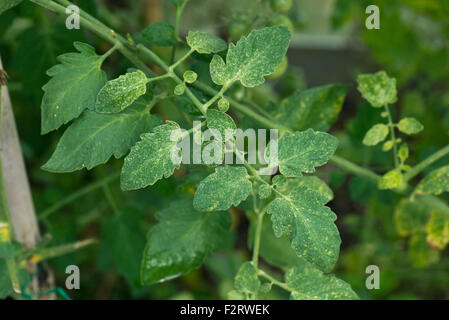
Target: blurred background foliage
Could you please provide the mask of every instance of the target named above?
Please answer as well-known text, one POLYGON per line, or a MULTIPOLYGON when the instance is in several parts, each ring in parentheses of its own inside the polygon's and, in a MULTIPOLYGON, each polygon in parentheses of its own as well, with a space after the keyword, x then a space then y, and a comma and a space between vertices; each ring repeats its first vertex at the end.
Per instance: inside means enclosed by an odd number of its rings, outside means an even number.
MULTIPOLYGON (((232 210, 235 237, 233 247, 209 258, 204 267, 172 281, 141 288, 138 278, 145 236, 155 221, 154 213, 166 207, 174 199, 192 193, 196 185, 207 173, 207 169, 185 167, 170 178, 142 191, 121 193, 116 176, 123 160, 114 160, 91 171, 57 175, 42 171, 40 167, 52 153, 63 130, 40 137, 40 103, 43 93, 41 88, 48 80, 45 71, 55 64, 57 55, 74 50, 72 44, 75 40, 87 42, 96 47, 98 52, 104 52, 111 46, 87 30, 66 30, 63 19, 25 0, 21 5, 3 14, 0 19, 0 50, 5 68, 10 76, 9 86, 20 137, 42 230, 49 244, 56 245, 87 238, 97 238, 99 242, 72 254, 50 260, 58 285, 64 285, 66 265, 75 264, 81 268, 81 290, 69 292, 73 298, 92 299, 200 299, 225 298, 233 288, 233 278, 239 265, 248 259, 247 238, 248 223, 244 211, 245 204, 232 210), (69 197, 78 195, 80 189, 82 196, 64 206, 59 206, 69 197), (97 183, 104 179, 111 181, 108 188, 97 183), (92 192, 84 193, 86 186, 92 192)), ((378 112, 362 101, 356 90, 355 79, 358 74, 384 69, 398 80, 399 100, 394 109, 395 117, 414 116, 425 125, 424 132, 408 141, 411 146, 411 163, 416 163, 448 143, 449 117, 449 0, 377 0, 381 15, 381 30, 365 29, 366 7, 373 1, 357 0, 293 0, 293 7, 286 13, 275 13, 267 0, 191 0, 187 6, 181 24, 181 34, 197 29, 212 32, 232 42, 254 29, 266 25, 285 24, 295 31, 288 55, 288 69, 281 77, 260 87, 242 92, 243 88, 235 87, 231 95, 238 98, 243 94, 270 112, 280 100, 295 91, 318 85, 333 83, 351 84, 352 88, 337 122, 330 131, 340 139, 338 154, 383 174, 391 165, 392 159, 379 148, 366 148, 361 142, 366 131, 379 120, 378 112)), ((330 164, 317 172, 328 182, 336 195, 330 206, 338 216, 337 224, 342 236, 342 250, 336 274, 350 283, 362 299, 445 299, 449 298, 449 261, 447 252, 436 252, 425 243, 411 246, 406 238, 400 236, 395 227, 393 214, 401 197, 388 191, 379 191, 374 184, 346 173, 330 164), (379 265, 381 272, 381 286, 379 290, 366 290, 365 285, 365 267, 371 264, 379 265)), ((143 28, 157 21, 173 22, 175 10, 169 0, 79 0, 74 2, 94 16, 121 33, 135 35, 143 28)), ((297 259, 286 242, 274 240, 268 220, 262 241, 262 255, 265 260, 281 268, 297 259)), ((115 53, 104 66, 110 78, 116 77, 132 65, 115 53)), ((158 105, 157 111, 164 118, 177 118, 172 102, 158 105)), ((202 77, 209 63, 197 57, 193 67, 202 77)), ((274 289, 266 298, 286 298, 283 292, 274 289)), ((171 49, 154 46, 155 50, 163 56, 170 56, 171 49)), ((446 156, 427 170, 434 169, 449 161, 446 156)), ((240 117, 241 126, 256 126, 250 121, 240 117)))

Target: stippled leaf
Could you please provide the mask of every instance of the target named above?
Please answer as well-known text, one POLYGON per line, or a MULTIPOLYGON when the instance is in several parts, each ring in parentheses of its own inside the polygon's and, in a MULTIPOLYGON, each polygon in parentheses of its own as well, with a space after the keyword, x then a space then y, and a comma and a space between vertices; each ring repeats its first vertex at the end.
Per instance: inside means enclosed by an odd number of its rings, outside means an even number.
POLYGON ((336 215, 325 204, 329 201, 325 195, 303 186, 297 188, 288 190, 269 204, 267 211, 271 216, 274 232, 277 238, 285 235, 289 239, 293 248, 298 256, 308 261, 320 269, 326 272, 331 270, 338 258, 339 248, 341 242, 338 230, 335 225, 336 215))
POLYGON ((132 148, 129 154, 125 159, 121 174, 121 188, 124 190, 136 190, 147 186, 152 185, 163 177, 167 178, 173 174, 175 168, 179 168, 181 159, 177 162, 172 161, 171 152, 175 152, 180 149, 177 146, 178 141, 172 141, 171 137, 173 132, 180 129, 178 124, 168 120, 165 124, 157 127, 151 132, 142 135, 140 141, 132 148))
POLYGON ((212 34, 207 33, 198 31, 190 31, 186 37, 187 43, 191 48, 199 53, 204 54, 217 53, 223 51, 227 49, 227 45, 225 41, 218 37, 212 34))
POLYGON ((439 259, 439 251, 433 250, 430 248, 426 240, 426 232, 417 232, 414 236, 410 238, 408 254, 413 266, 417 268, 423 268, 428 266, 438 261, 439 259))
POLYGON ((241 38, 236 45, 230 44, 225 63, 220 56, 215 55, 210 64, 210 70, 213 82, 220 85, 230 84, 236 81, 240 81, 245 87, 254 87, 263 84, 265 80, 264 77, 274 72, 277 66, 281 64, 283 58, 287 50, 291 37, 290 33, 286 27, 269 27, 253 31, 246 37, 241 38))
POLYGON ((84 43, 76 42, 73 44, 80 53, 67 53, 58 57, 60 64, 53 67, 47 71, 47 74, 53 78, 43 87, 44 94, 41 106, 41 133, 45 134, 78 117, 86 108, 91 109, 95 107, 96 98, 98 93, 107 80, 106 74, 101 69, 104 58, 96 54, 94 48, 84 43))
POLYGON ((379 71, 378 73, 372 74, 359 75, 357 79, 359 92, 362 94, 363 98, 367 100, 373 107, 379 108, 388 104, 396 103, 397 99, 396 79, 388 77, 387 73, 384 71, 379 71))
POLYGON ((439 195, 445 192, 449 192, 449 165, 432 171, 423 179, 420 182, 414 191, 418 194, 430 194, 439 195))
POLYGON ((401 119, 397 126, 400 131, 408 135, 416 134, 423 130, 425 128, 424 127, 419 121, 414 118, 404 118, 402 119, 401 119))
POLYGON ((42 168, 45 170, 53 172, 70 172, 84 168, 89 170, 98 165, 107 162, 112 155, 118 158, 122 157, 138 140, 141 134, 148 131, 162 122, 158 116, 151 115, 145 111, 147 100, 142 98, 131 107, 117 114, 99 114, 89 109, 67 129, 60 140, 54 153, 47 163, 42 168))
POLYGON ((288 270, 285 276, 285 282, 292 292, 290 298, 297 300, 349 300, 360 299, 355 292, 354 292, 349 284, 342 280, 337 278, 332 274, 328 275, 324 274, 319 270, 307 264, 302 265, 288 270))
POLYGON ((176 40, 174 27, 168 22, 157 22, 152 24, 144 29, 137 35, 137 39, 144 43, 146 45, 152 45, 168 47, 174 45, 178 42, 176 40))
POLYGON ((107 82, 98 94, 95 107, 96 111, 100 113, 116 113, 123 110, 129 106, 141 96, 146 93, 146 86, 148 79, 142 71, 138 70, 137 71, 123 75, 116 79, 107 82))
POLYGON ((423 203, 417 199, 415 201, 411 201, 408 199, 403 199, 396 208, 394 214, 394 220, 396 229, 399 235, 403 236, 407 236, 418 232, 419 231, 424 229, 429 213, 429 208, 423 203))
POLYGON ((141 277, 142 283, 147 284, 171 279, 177 277, 201 266, 208 254, 219 249, 224 247, 229 243, 230 235, 229 229, 231 225, 231 218, 229 214, 225 212, 210 212, 206 213, 196 211, 192 206, 191 198, 173 202, 170 207, 160 212, 156 216, 158 223, 149 234, 142 262, 141 277))
POLYGON ((383 175, 378 184, 378 188, 382 190, 389 190, 403 187, 405 182, 404 181, 403 175, 400 169, 394 169, 390 171, 383 175))
POLYGON ((369 146, 374 146, 383 141, 384 141, 387 136, 389 132, 388 126, 384 124, 376 124, 367 132, 363 140, 363 144, 369 146))
POLYGON ((235 289, 239 292, 243 294, 255 294, 259 291, 261 284, 260 280, 258 278, 257 274, 257 270, 251 262, 245 262, 240 268, 236 276, 235 275, 234 283, 235 289))
POLYGON ((0 3, 0 15, 7 10, 8 10, 21 3, 24 0, 2 0, 0 3))
POLYGON ((207 111, 206 118, 208 128, 212 129, 216 129, 220 132, 222 137, 222 141, 224 141, 225 137, 226 129, 234 130, 236 127, 234 120, 227 114, 216 110, 214 109, 210 109, 207 111))
POLYGON ((347 86, 337 85, 327 85, 302 91, 296 92, 282 101, 279 108, 273 108, 271 111, 276 120, 289 128, 293 130, 305 130, 309 128, 320 131, 328 131, 331 126, 337 119, 342 107, 348 88, 347 86))
POLYGON ((330 201, 334 198, 333 192, 325 182, 319 178, 315 176, 303 176, 299 177, 288 179, 285 185, 278 187, 278 191, 285 193, 289 190, 295 189, 299 187, 304 187, 311 190, 319 193, 330 201))
POLYGON ((237 206, 242 201, 246 199, 252 190, 252 185, 249 179, 249 175, 244 167, 239 167, 223 166, 221 167, 217 167, 214 173, 210 175, 199 184, 194 197, 194 206, 197 210, 204 211, 225 210, 229 209, 232 205, 237 206))
POLYGON ((321 166, 327 163, 327 162, 336 150, 338 143, 337 139, 331 135, 321 132, 316 132, 309 128, 308 130, 292 134, 288 133, 283 135, 278 142, 278 163, 280 172, 287 177, 298 177, 302 175, 302 173, 311 173, 315 172, 315 167, 321 166))
POLYGON ((443 250, 449 242, 449 218, 444 214, 438 211, 432 211, 428 222, 426 226, 427 236, 426 240, 431 246, 440 250, 443 250))

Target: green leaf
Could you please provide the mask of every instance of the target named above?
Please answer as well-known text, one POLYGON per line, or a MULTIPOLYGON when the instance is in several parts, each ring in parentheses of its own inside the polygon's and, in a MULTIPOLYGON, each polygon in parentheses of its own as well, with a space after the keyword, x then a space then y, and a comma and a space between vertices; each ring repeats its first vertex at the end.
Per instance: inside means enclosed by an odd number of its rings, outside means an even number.
POLYGON ((430 194, 439 195, 445 192, 449 192, 449 165, 432 171, 423 179, 419 183, 415 190, 415 193, 420 194, 430 194))
POLYGON ((112 155, 118 158, 122 157, 138 140, 141 134, 150 130, 155 126, 161 123, 160 117, 149 114, 146 110, 145 99, 141 99, 128 109, 116 114, 99 114, 93 111, 88 110, 65 131, 57 146, 55 151, 51 157, 42 169, 52 172, 71 172, 85 168, 89 170, 96 166, 107 162, 112 155))
POLYGON ((207 125, 209 129, 216 129, 220 132, 223 143, 225 138, 226 129, 232 130, 236 130, 236 125, 233 119, 227 114, 223 112, 218 111, 214 109, 209 109, 207 112, 206 117, 207 125))
POLYGON ((288 190, 269 204, 267 210, 271 217, 273 224, 274 233, 278 238, 285 234, 289 240, 293 248, 298 256, 306 260, 326 272, 332 269, 338 258, 340 244, 341 242, 338 230, 334 222, 337 216, 325 205, 328 201, 328 197, 307 187, 301 186, 300 187, 288 190))
POLYGON ((396 79, 388 77, 387 73, 384 71, 379 71, 378 73, 372 74, 359 75, 357 79, 359 92, 362 94, 363 98, 367 100, 373 107, 379 108, 389 104, 395 103, 397 100, 397 96, 396 79))
POLYGON ((430 248, 426 240, 426 232, 418 232, 410 239, 409 248, 408 254, 413 266, 417 268, 423 268, 428 266, 438 261, 439 259, 439 251, 433 250, 430 248))
POLYGON ((428 222, 426 226, 427 236, 426 240, 431 246, 440 250, 443 250, 449 242, 449 219, 445 214, 438 211, 432 211, 428 222))
POLYGON ((290 298, 297 300, 347 300, 360 299, 355 292, 354 292, 349 284, 342 280, 337 278, 332 274, 328 275, 324 274, 319 270, 309 265, 305 264, 288 270, 285 276, 285 282, 292 292, 290 298))
POLYGON ((205 178, 199 185, 196 191, 193 202, 194 206, 197 210, 204 211, 225 210, 229 209, 232 205, 237 206, 242 201, 246 199, 252 190, 252 186, 247 171, 244 167, 239 167, 223 166, 221 167, 217 167, 214 173, 205 178))
POLYGON ((191 198, 173 202, 169 208, 159 212, 156 216, 158 222, 149 234, 146 247, 144 251, 141 272, 141 279, 143 284, 148 284, 172 279, 188 272, 201 266, 208 254, 227 246, 230 240, 230 235, 231 218, 229 214, 224 212, 210 212, 206 213, 197 211, 193 208, 191 198))
POLYGON ((378 184, 378 188, 381 190, 389 190, 398 188, 402 188, 404 185, 404 178, 400 169, 394 169, 384 174, 386 175, 383 175, 378 184))
POLYGON ((417 199, 411 201, 408 199, 403 199, 396 208, 394 214, 394 220, 396 229, 399 235, 406 236, 417 233, 419 231, 424 229, 429 213, 429 209, 427 205, 417 199))
POLYGON ((110 257, 119 273, 127 279, 130 284, 136 285, 140 282, 139 279, 142 253, 144 250, 146 239, 145 234, 140 225, 141 220, 137 212, 130 210, 123 210, 119 215, 115 215, 104 220, 101 227, 102 239, 103 243, 108 246, 110 257))
POLYGON ((403 143, 400 147, 398 152, 398 156, 402 164, 408 159, 409 155, 409 149, 407 144, 405 143, 403 143))
POLYGON ((246 37, 241 38, 236 45, 231 43, 229 47, 225 63, 220 56, 215 55, 211 61, 210 68, 212 79, 217 85, 228 85, 236 81, 240 81, 245 87, 254 87, 263 84, 265 80, 264 77, 273 73, 282 60, 286 53, 290 41, 291 35, 286 27, 269 27, 253 31, 246 37))
POLYGON ((240 268, 238 272, 235 277, 234 282, 235 289, 239 292, 246 295, 251 294, 255 294, 259 291, 261 284, 260 280, 258 278, 257 274, 257 270, 251 262, 245 262, 240 268))
POLYGON ((152 133, 147 133, 141 136, 141 140, 132 148, 129 154, 125 159, 121 174, 121 188, 126 191, 139 189, 147 186, 152 185, 163 177, 167 178, 171 176, 176 168, 180 167, 180 160, 177 164, 172 161, 171 152, 176 152, 180 150, 177 146, 178 141, 172 141, 171 136, 175 130, 180 130, 179 124, 168 120, 166 123, 155 128, 152 133))
POLYGON ((137 40, 147 45, 155 45, 157 46, 168 47, 176 45, 177 41, 176 40, 174 27, 170 23, 166 22, 156 22, 147 27, 140 32, 137 36, 137 40))
POLYGON ((2 1, 0 4, 0 15, 4 12, 8 10, 21 3, 24 0, 2 0, 2 1))
POLYGON ((278 187, 278 191, 282 193, 286 193, 290 190, 295 189, 300 187, 304 187, 313 191, 319 193, 329 201, 330 201, 334 198, 333 192, 325 182, 319 178, 315 176, 301 176, 303 177, 290 178, 285 185, 278 187))
POLYGON ((273 108, 271 112, 275 119, 280 123, 293 130, 305 130, 309 128, 320 131, 328 131, 333 123, 336 121, 340 112, 346 95, 348 90, 348 86, 336 85, 327 85, 302 91, 295 92, 290 96, 282 101, 279 108, 273 108))
POLYGON ((403 118, 405 119, 401 119, 397 126, 400 131, 408 135, 416 134, 423 130, 425 128, 424 127, 419 121, 414 118, 403 118))
POLYGON ((387 125, 383 124, 377 124, 370 128, 369 130, 366 134, 363 140, 363 144, 369 146, 374 146, 381 142, 385 140, 389 132, 389 129, 387 125))
POLYGON ((215 35, 203 32, 197 31, 190 31, 187 36, 186 40, 190 48, 196 51, 201 54, 206 54, 217 53, 223 51, 227 49, 227 43, 223 40, 215 35))
POLYGON ((142 71, 138 70, 137 71, 123 75, 116 79, 107 82, 98 94, 95 108, 98 113, 116 113, 123 110, 129 106, 141 96, 146 93, 146 84, 148 83, 148 79, 142 71))
MULTIPOLYGON (((14 293, 11 283, 8 270, 7 265, 5 261, 0 259, 0 299, 4 299, 14 293)), ((28 272, 24 269, 20 269, 18 273, 19 277, 19 280, 22 288, 27 286, 25 285, 27 285, 29 281, 29 277, 28 272)))
POLYGON ((53 78, 43 87, 44 94, 41 106, 41 133, 45 134, 78 117, 86 108, 91 109, 95 108, 96 96, 107 80, 106 74, 101 69, 104 58, 96 54, 94 48, 84 43, 76 42, 73 44, 80 53, 67 53, 58 57, 60 64, 53 67, 47 71, 47 74, 53 78))
MULTIPOLYGON (((294 134, 286 133, 279 139, 278 146, 278 159, 279 171, 284 175, 288 177, 298 177, 302 175, 302 173, 311 173, 315 172, 315 167, 321 166, 327 163, 330 158, 334 153, 338 144, 338 140, 331 135, 321 132, 316 132, 312 129, 300 132, 295 132, 294 134)), ((268 146, 267 151, 271 150, 268 146)))

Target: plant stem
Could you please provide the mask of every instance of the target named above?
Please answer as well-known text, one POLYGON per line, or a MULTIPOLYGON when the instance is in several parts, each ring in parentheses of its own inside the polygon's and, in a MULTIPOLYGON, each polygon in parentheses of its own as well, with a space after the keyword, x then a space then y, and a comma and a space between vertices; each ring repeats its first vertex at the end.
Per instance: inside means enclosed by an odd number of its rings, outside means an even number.
POLYGON ((421 162, 412 168, 411 170, 404 174, 404 178, 406 182, 410 180, 416 176, 426 168, 432 164, 448 154, 449 154, 449 145, 448 145, 431 155, 421 162))
POLYGON ((114 213, 116 217, 119 217, 120 215, 120 211, 112 195, 109 187, 107 183, 106 183, 102 185, 106 198, 114 213))
POLYGON ((395 168, 399 168, 398 153, 396 140, 395 133, 395 127, 392 118, 390 110, 388 105, 387 103, 384 107, 387 115, 388 121, 388 126, 390 131, 391 139, 393 142, 393 146, 394 162, 395 168))
POLYGON ((254 237, 254 243, 252 261, 253 264, 256 269, 258 268, 258 264, 260 247, 261 235, 262 231, 263 221, 265 213, 265 210, 261 212, 258 212, 257 214, 256 229, 254 237))
POLYGON ((258 269, 258 275, 266 279, 273 284, 278 286, 287 291, 290 292, 292 291, 288 286, 287 284, 280 281, 276 279, 264 271, 260 269, 258 269))
POLYGON ((381 178, 381 177, 372 171, 347 160, 338 156, 335 155, 331 157, 330 162, 331 162, 337 165, 341 168, 356 175, 364 178, 377 184, 381 178))
POLYGON ((69 204, 83 196, 119 178, 120 174, 121 173, 117 172, 110 175, 83 188, 79 190, 65 198, 56 203, 47 209, 43 211, 38 215, 38 219, 41 220, 46 219, 48 216, 57 211, 61 208, 69 204))
POLYGON ((188 54, 186 54, 175 63, 170 66, 170 70, 172 71, 188 58, 189 58, 194 51, 193 49, 190 50, 186 53, 188 54))

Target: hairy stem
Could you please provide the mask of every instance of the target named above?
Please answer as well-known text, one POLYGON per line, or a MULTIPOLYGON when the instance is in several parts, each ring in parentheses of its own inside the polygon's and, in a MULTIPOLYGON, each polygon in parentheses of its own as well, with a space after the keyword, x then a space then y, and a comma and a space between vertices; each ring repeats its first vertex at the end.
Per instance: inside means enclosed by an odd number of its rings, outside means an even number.
POLYGON ((449 154, 449 145, 448 145, 431 155, 421 162, 412 168, 411 170, 404 174, 404 178, 406 182, 410 180, 416 176, 426 168, 443 157, 449 154))

